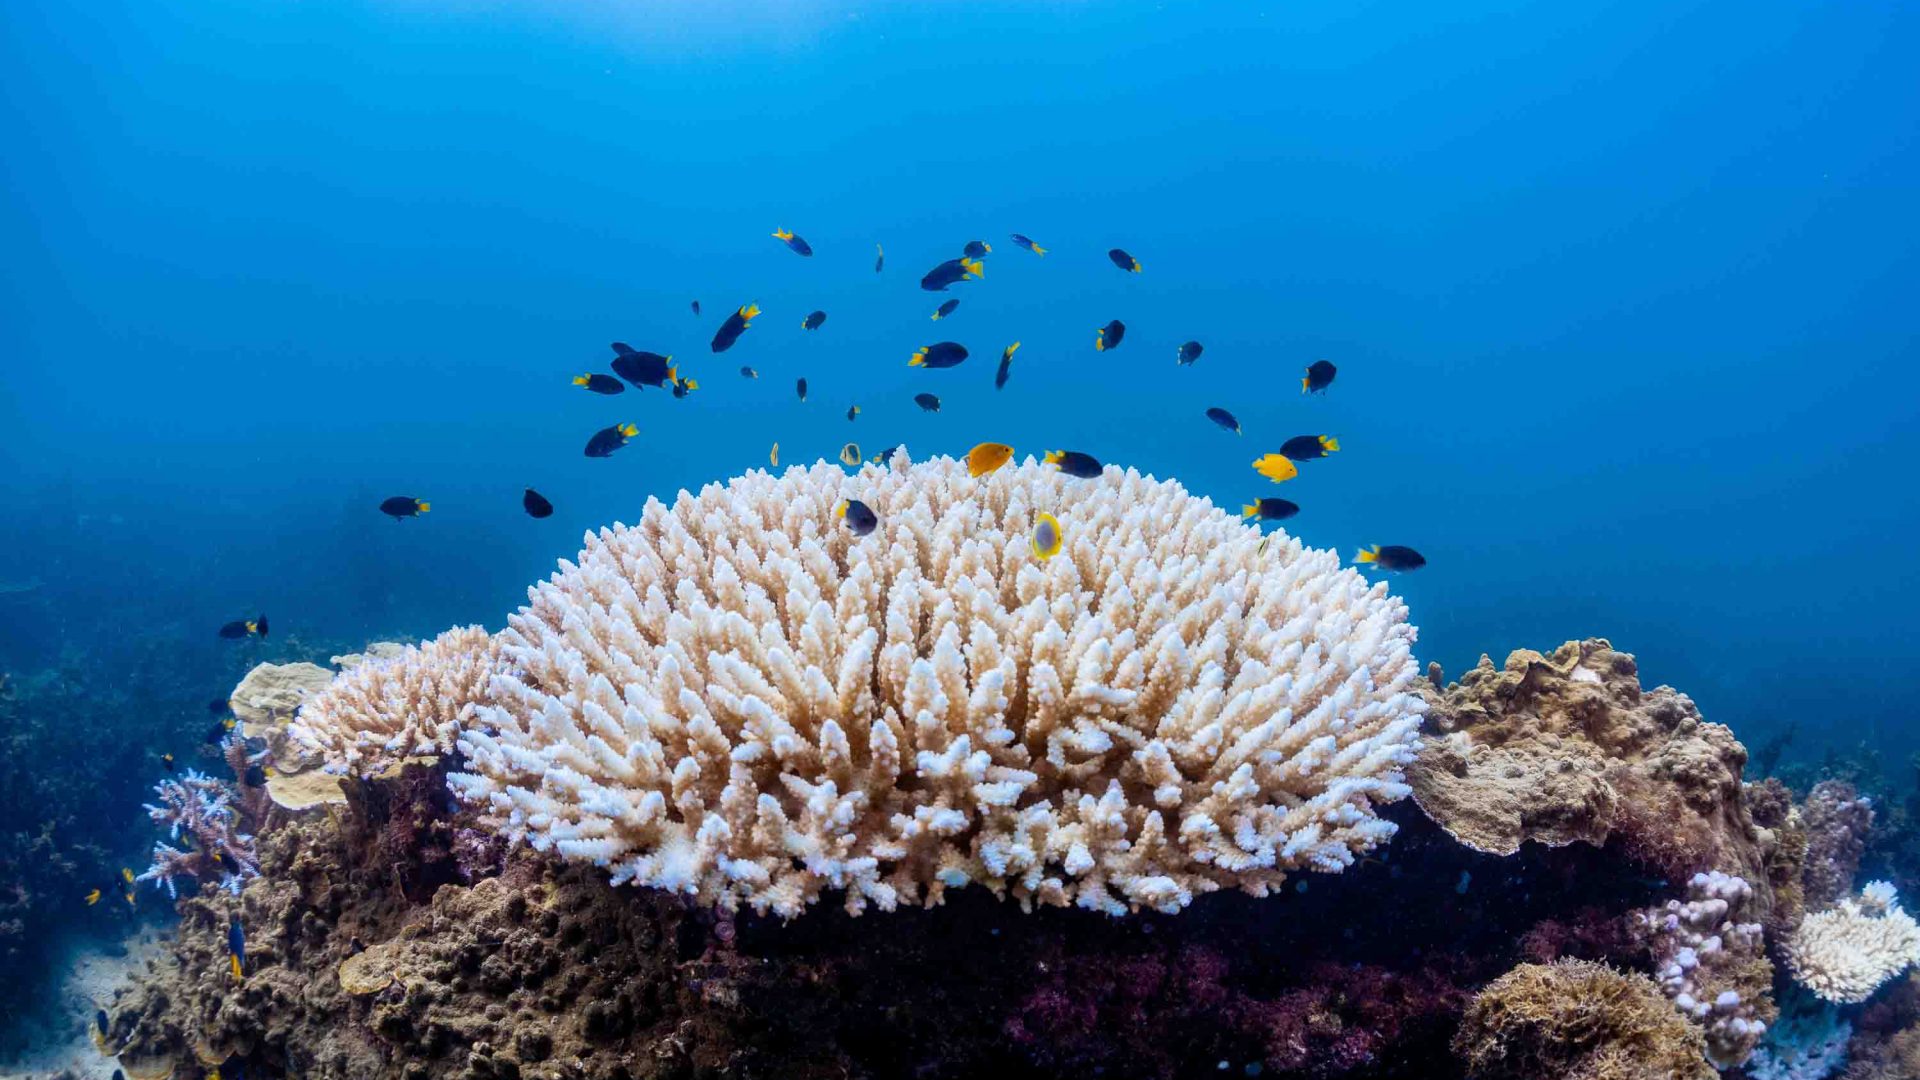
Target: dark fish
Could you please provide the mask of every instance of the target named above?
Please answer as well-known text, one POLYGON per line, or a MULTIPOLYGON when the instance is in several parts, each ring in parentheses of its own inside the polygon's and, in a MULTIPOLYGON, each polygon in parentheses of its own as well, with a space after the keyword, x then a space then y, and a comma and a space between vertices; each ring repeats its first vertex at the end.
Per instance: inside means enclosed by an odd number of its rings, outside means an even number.
POLYGON ((676 370, 672 356, 634 349, 624 343, 616 342, 611 346, 618 356, 610 363, 615 373, 637 387, 665 387, 674 381, 676 370))
POLYGON ((583 387, 593 392, 608 395, 623 393, 626 387, 620 380, 612 376, 597 373, 576 376, 573 380, 574 385, 583 387))
POLYGON ((921 282, 922 290, 933 291, 945 291, 950 284, 982 277, 984 273, 984 265, 977 260, 963 258, 944 261, 924 276, 921 282))
POLYGON ((529 516, 538 519, 550 517, 554 513, 554 508, 550 501, 530 487, 524 490, 522 503, 525 511, 529 516))
POLYGON ((969 353, 963 346, 953 342, 941 342, 925 346, 915 352, 908 365, 930 369, 955 367, 967 359, 969 353))
POLYGON ((1338 451, 1340 447, 1336 437, 1323 435, 1301 435, 1288 440, 1280 447, 1280 453, 1295 461, 1311 460, 1324 457, 1329 453, 1338 451))
POLYGON ((1237 434, 1242 434, 1238 419, 1226 410, 1216 407, 1206 409, 1206 417, 1218 425, 1237 434))
POLYGON ((1257 518, 1264 521, 1278 521, 1290 518, 1299 512, 1299 506, 1288 500, 1275 497, 1258 498, 1255 503, 1243 505, 1242 512, 1243 518, 1257 518))
POLYGON ((1333 381, 1337 372, 1336 366, 1325 360, 1318 360, 1308 367, 1302 381, 1303 393, 1323 392, 1333 381))
POLYGON ((1102 475, 1103 467, 1101 463, 1090 455, 1074 451, 1050 450, 1045 453, 1045 463, 1055 465, 1064 474, 1079 478, 1097 478, 1102 475))
POLYGON ((1019 349, 1021 343, 1016 341, 1005 349, 999 362, 995 377, 995 384, 996 390, 1003 388, 1007 381, 1010 371, 1010 364, 1015 352, 1019 349))
POLYGON ((1202 344, 1196 341, 1189 341, 1179 346, 1177 353, 1177 363, 1181 365, 1189 365, 1195 362, 1202 354, 1204 350, 1202 344))
POLYGON ((249 766, 243 775, 242 781, 245 787, 256 788, 262 787, 266 784, 267 778, 263 765, 255 764, 249 766))
POLYGON ((941 403, 938 397, 930 393, 915 394, 914 400, 923 410, 936 413, 940 411, 941 403))
POLYGON ((740 308, 729 316, 715 334, 711 343, 711 350, 716 353, 723 352, 732 347, 744 331, 749 328, 750 321, 761 312, 757 305, 750 304, 740 308))
POLYGON ((795 253, 804 257, 810 257, 813 253, 809 244, 802 238, 790 231, 782 229, 776 229, 772 235, 776 238, 781 240, 795 253))
POLYGON ((1042 256, 1046 255, 1046 249, 1042 247, 1029 238, 1021 234, 1009 234, 1016 245, 1033 253, 1042 256))
POLYGON ((807 380, 803 377, 797 380, 796 384, 796 388, 799 400, 804 403, 807 398, 807 380))
POLYGON ((231 729, 230 721, 220 721, 212 725, 203 736, 203 745, 214 745, 220 743, 231 729))
POLYGON ((95 1019, 95 1024, 99 1034, 103 1038, 107 1036, 109 1031, 109 1021, 105 1010, 96 1010, 95 1019))
POLYGON ((627 444, 628 440, 637 434, 637 426, 629 423, 606 428, 594 433, 585 448, 585 456, 599 458, 607 457, 627 444))
POLYGON ((876 274, 882 272, 884 264, 884 252, 882 246, 876 242, 876 260, 874 270, 876 274))
POLYGON ((753 368, 749 366, 743 366, 739 369, 741 376, 756 380, 759 377, 757 371, 753 368))
POLYGON ((1097 332, 1096 347, 1097 351, 1104 351, 1117 347, 1123 339, 1126 331, 1125 325, 1120 320, 1113 320, 1097 332))
POLYGON ((991 246, 981 240, 974 240, 968 242, 963 249, 963 255, 967 258, 978 260, 992 251, 991 246))
POLYGON ((218 636, 224 639, 234 640, 256 635, 264 639, 268 633, 267 617, 263 614, 254 620, 236 620, 223 625, 218 632, 218 636))
POLYGON ((227 935, 227 946, 229 953, 231 974, 237 982, 244 978, 245 952, 245 932, 237 914, 230 914, 227 935))
POLYGON ((700 302, 696 299, 691 302, 691 309, 693 314, 697 316, 701 315, 701 309, 700 302))
POLYGON ((170 753, 164 753, 159 757, 163 766, 168 773, 177 773, 178 767, 175 757, 170 753))
POLYGON ((1412 571, 1426 565, 1426 559, 1412 548, 1398 545, 1374 545, 1357 552, 1355 562, 1359 564, 1370 564, 1387 571, 1398 572, 1412 571))
POLYGON ((956 297, 955 299, 950 299, 942 303, 931 317, 934 320, 939 320, 944 318, 951 314, 959 306, 959 301, 956 297))
POLYGON ((812 312, 803 319, 802 326, 804 330, 814 330, 824 323, 826 316, 826 312, 817 310, 812 312))
POLYGON ((689 378, 675 378, 671 384, 671 391, 674 398, 683 399, 690 393, 700 388, 697 380, 689 378))
POLYGON ((846 413, 846 417, 849 422, 855 420, 861 410, 857 404, 850 406, 846 413))
POLYGON ((889 462, 895 453, 900 449, 900 445, 894 445, 881 451, 868 460, 872 463, 877 464, 889 462))
POLYGON ((867 505, 858 500, 844 500, 836 506, 835 514, 842 519, 853 534, 858 537, 863 537, 873 532, 877 525, 877 516, 867 505))
POLYGON ((1142 270, 1139 262, 1123 249, 1115 248, 1108 252, 1109 259, 1119 268, 1130 272, 1138 273, 1142 270))
POLYGON ((383 500, 379 507, 382 513, 393 517, 396 521, 430 512, 430 503, 406 496, 395 496, 383 500))

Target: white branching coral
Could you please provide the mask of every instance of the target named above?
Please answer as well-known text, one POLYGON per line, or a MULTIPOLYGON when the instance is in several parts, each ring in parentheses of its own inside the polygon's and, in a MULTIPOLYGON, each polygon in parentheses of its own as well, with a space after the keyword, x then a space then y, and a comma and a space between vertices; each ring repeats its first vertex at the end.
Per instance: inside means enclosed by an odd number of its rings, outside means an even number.
POLYGON ((1833 909, 1807 915, 1784 945, 1790 970, 1797 981, 1822 999, 1839 1004, 1862 1003, 1882 984, 1920 960, 1920 925, 1899 906, 1893 885, 1885 882, 1870 882, 1859 899, 1845 898, 1833 909))
POLYGON ((432 640, 380 658, 364 660, 338 676, 302 704, 288 731, 299 746, 320 756, 329 772, 372 775, 409 756, 448 753, 497 668, 497 649, 490 635, 479 626, 450 629, 432 640))
POLYGON ((1407 794, 1401 771, 1415 747, 1421 712, 1404 604, 1322 552, 1275 532, 1268 539, 1176 484, 1109 467, 1098 479, 1074 479, 1031 461, 976 478, 951 458, 910 465, 901 450, 884 466, 754 472, 664 505, 650 499, 637 526, 604 529, 547 581, 498 637, 507 666, 461 743, 470 768, 450 785, 510 838, 610 868, 613 879, 677 891, 720 906, 795 916, 827 889, 844 889, 847 910, 940 902, 946 889, 976 883, 1031 904, 1173 911, 1222 886, 1264 896, 1298 868, 1339 871, 1395 832, 1374 809, 1407 794), (1027 536, 1040 510, 1059 519, 1066 545, 1050 562, 1035 558, 1027 536), (857 537, 832 512, 841 498, 859 498, 878 514, 879 528, 857 537))
POLYGON ((180 840, 184 832, 188 845, 184 850, 165 843, 155 843, 152 865, 134 880, 148 882, 176 897, 178 878, 187 877, 200 881, 218 880, 225 889, 237 894, 247 880, 259 874, 252 836, 241 832, 231 788, 216 779, 189 769, 181 778, 163 780, 154 787, 160 804, 146 804, 151 822, 169 828, 169 839, 180 840))

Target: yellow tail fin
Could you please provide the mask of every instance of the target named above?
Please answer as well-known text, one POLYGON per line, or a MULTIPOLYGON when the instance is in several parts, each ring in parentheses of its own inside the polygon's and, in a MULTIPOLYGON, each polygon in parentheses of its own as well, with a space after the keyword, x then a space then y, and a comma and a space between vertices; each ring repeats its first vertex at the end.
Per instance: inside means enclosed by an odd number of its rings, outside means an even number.
POLYGON ((585 386, 589 384, 590 380, 590 376, 586 375, 578 376, 573 379, 573 384, 579 386, 585 386))
POLYGON ((794 234, 791 232, 783 229, 777 228, 772 235, 776 238, 784 241, 792 238, 794 234))
POLYGON ((923 349, 913 354, 909 362, 909 366, 923 366, 927 351, 923 349))
POLYGON ((1044 256, 1048 250, 1036 244, 1032 246, 1031 250, 1037 255, 1044 256))
POLYGON ((844 518, 850 506, 850 502, 846 500, 842 500, 836 506, 833 512, 835 517, 844 518))
POLYGON ((638 432, 637 425, 629 423, 620 426, 619 430, 624 436, 631 437, 636 436, 638 432))
POLYGON ((1320 441, 1325 450, 1332 452, 1341 450, 1337 437, 1329 436, 1321 436, 1320 441))
POLYGON ((1310 379, 1306 377, 1301 378, 1302 389, 1303 393, 1309 391, 1310 387, 1310 379))
POLYGON ((1257 505, 1243 505, 1242 514, 1243 518, 1249 518, 1258 515, 1258 509, 1257 505))
POLYGON ((686 390, 691 391, 697 390, 700 387, 696 380, 688 379, 683 381, 683 384, 686 390))
POLYGON ((1007 347, 1003 354, 1003 358, 1011 358, 1014 353, 1021 347, 1021 342, 1017 341, 1007 347))
POLYGON ((1358 563, 1373 563, 1377 561, 1378 557, 1378 545, 1374 545, 1369 548, 1360 550, 1356 553, 1355 560, 1358 563))
POLYGON ((418 513, 426 513, 430 511, 432 503, 424 501, 417 502, 418 513))
POLYGON ((233 978, 237 981, 243 981, 244 978, 240 958, 236 955, 230 953, 230 965, 233 978))
POLYGON ((760 315, 760 309, 754 304, 750 304, 741 308, 739 312, 743 319, 749 320, 760 315))
POLYGON ((978 260, 962 259, 963 270, 969 275, 978 278, 984 276, 984 264, 978 260))

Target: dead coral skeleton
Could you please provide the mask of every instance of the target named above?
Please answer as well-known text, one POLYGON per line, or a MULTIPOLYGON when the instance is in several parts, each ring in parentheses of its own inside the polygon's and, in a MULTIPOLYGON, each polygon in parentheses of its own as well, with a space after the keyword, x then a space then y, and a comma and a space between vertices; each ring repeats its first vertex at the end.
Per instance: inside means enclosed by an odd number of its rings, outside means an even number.
POLYGON ((152 865, 135 879, 165 888, 170 897, 177 897, 177 880, 185 876, 201 882, 217 880, 223 888, 237 895, 247 880, 259 874, 252 836, 240 831, 239 818, 233 803, 234 791, 221 781, 190 769, 182 777, 163 780, 154 787, 160 803, 145 806, 153 823, 167 827, 172 840, 186 839, 189 845, 183 849, 167 843, 155 843, 152 865))

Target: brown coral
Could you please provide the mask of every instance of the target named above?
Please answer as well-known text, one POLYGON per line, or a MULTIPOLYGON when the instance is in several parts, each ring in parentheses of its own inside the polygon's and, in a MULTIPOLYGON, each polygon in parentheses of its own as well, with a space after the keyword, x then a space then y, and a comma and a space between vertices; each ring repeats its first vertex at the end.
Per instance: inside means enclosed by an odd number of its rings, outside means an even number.
POLYGON ((1726 727, 1703 721, 1690 698, 1668 687, 1642 690, 1633 658, 1598 638, 1564 644, 1549 655, 1517 649, 1498 670, 1488 658, 1431 700, 1429 737, 1407 775, 1421 809, 1461 842, 1481 851, 1507 856, 1529 839, 1552 846, 1583 842, 1600 845, 1616 840, 1647 866, 1678 880, 1713 868, 1741 876, 1756 886, 1755 915, 1765 922, 1774 904, 1760 838, 1745 803, 1741 780, 1747 752, 1726 727))
POLYGON ((1853 785, 1844 780, 1827 780, 1813 786, 1801 811, 1808 844, 1803 875, 1806 908, 1816 911, 1830 907, 1852 891, 1874 816, 1871 800, 1859 794, 1853 785))
POLYGON ((1679 1017, 1652 980, 1586 961, 1566 960, 1547 965, 1523 964, 1486 987, 1467 1008, 1454 1044, 1474 1080, 1713 1080, 1718 1074, 1704 1059, 1705 1044, 1699 1032, 1679 1017))

